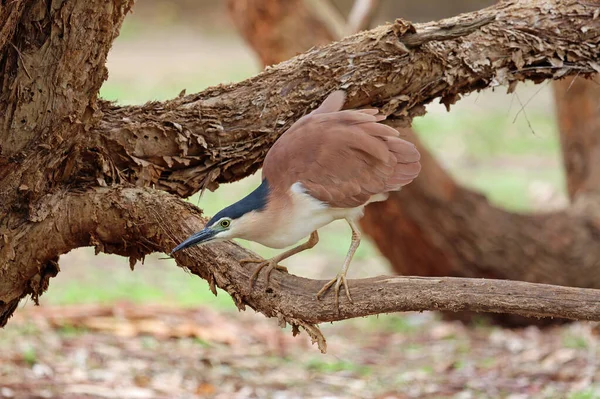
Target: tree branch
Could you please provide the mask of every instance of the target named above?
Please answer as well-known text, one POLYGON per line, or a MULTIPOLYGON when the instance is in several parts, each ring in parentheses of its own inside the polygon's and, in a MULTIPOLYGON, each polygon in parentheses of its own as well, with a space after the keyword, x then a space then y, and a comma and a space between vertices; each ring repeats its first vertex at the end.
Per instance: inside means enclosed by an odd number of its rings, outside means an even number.
MULTIPOLYGON (((336 311, 332 295, 320 301, 314 296, 325 281, 312 280, 276 271, 272 274, 270 288, 266 287, 263 275, 257 282, 254 290, 248 285, 255 266, 241 266, 238 260, 256 255, 233 243, 224 242, 195 248, 175 254, 178 264, 208 281, 212 290, 217 286, 229 293, 241 310, 247 305, 269 317, 277 317, 281 326, 287 323, 306 329, 324 352, 326 343, 316 324, 388 312, 438 310, 511 313, 531 317, 554 317, 600 321, 600 290, 575 288, 501 280, 450 278, 393 277, 383 276, 349 281, 354 303, 349 303, 343 296, 340 303, 340 313, 336 311)), ((27 237, 28 242, 46 242, 45 246, 37 251, 28 251, 29 247, 10 240, 1 256, 11 253, 8 272, 29 275, 28 287, 18 287, 37 296, 47 286, 50 275, 39 275, 39 265, 54 262, 59 255, 81 246, 95 246, 96 250, 130 257, 132 264, 152 252, 169 252, 175 244, 193 232, 200 230, 205 222, 197 209, 188 203, 164 192, 141 188, 98 188, 80 194, 68 193, 50 196, 40 205, 37 222, 22 227, 15 237, 27 237)), ((0 292, 0 299, 6 303, 12 303, 23 295, 13 290, 13 299, 8 292, 0 292)))
MULTIPOLYGON (((2 3, 0 7, 0 113, 0 236, 4 217, 19 210, 25 216, 29 204, 45 194, 59 183, 68 181, 69 186, 81 178, 80 168, 89 174, 94 156, 88 156, 85 163, 76 155, 88 145, 79 137, 85 137, 102 115, 97 106, 97 95, 103 82, 108 75, 105 65, 107 55, 125 16, 133 5, 133 0, 75 0, 50 3, 44 0, 16 0, 2 3)), ((97 184, 97 176, 91 176, 90 180, 97 184)))
POLYGON ((379 106, 389 116, 409 124, 412 118, 425 113, 424 105, 438 98, 449 107, 465 93, 505 84, 511 91, 520 80, 539 81, 575 74, 586 76, 600 70, 600 59, 596 49, 600 43, 600 18, 594 18, 600 1, 522 0, 502 3, 484 10, 433 23, 412 25, 402 20, 348 37, 336 43, 313 49, 290 60, 269 68, 257 76, 236 84, 217 86, 198 93, 166 101, 130 107, 103 106, 104 118, 94 133, 106 149, 106 157, 124 174, 106 177, 115 180, 124 179, 139 185, 150 185, 186 197, 206 187, 215 188, 220 183, 236 181, 255 172, 272 144, 294 121, 317 106, 331 90, 342 88, 348 91, 347 107, 379 106))

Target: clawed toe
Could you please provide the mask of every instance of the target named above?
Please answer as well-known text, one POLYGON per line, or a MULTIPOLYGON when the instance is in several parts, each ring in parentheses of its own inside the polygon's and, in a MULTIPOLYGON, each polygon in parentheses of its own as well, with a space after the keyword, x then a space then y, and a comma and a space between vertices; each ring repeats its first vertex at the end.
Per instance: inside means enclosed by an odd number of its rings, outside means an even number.
POLYGON ((275 261, 268 260, 263 262, 262 260, 258 262, 244 262, 247 263, 260 263, 252 275, 250 279, 250 286, 253 287, 262 269, 266 267, 267 269, 267 273, 266 282, 267 286, 269 285, 271 273, 275 269, 287 273, 288 269, 286 267, 278 265, 275 261))
POLYGON ((322 295, 326 293, 328 289, 334 286, 335 306, 339 312, 339 293, 342 286, 343 285, 345 289, 346 296, 351 303, 353 302, 349 292, 349 288, 347 283, 346 276, 342 274, 338 274, 335 278, 331 280, 323 286, 321 290, 316 294, 316 298, 320 300, 322 295))

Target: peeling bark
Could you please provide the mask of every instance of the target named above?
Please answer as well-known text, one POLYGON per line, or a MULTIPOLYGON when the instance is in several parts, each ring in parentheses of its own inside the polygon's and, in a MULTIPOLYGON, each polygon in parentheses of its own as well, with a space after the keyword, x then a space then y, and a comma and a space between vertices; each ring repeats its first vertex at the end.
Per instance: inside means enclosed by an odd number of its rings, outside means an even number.
MULTIPOLYGON (((386 114, 405 123, 424 112, 423 105, 438 98, 450 104, 462 94, 497 84, 513 85, 522 79, 538 80, 576 74, 587 75, 598 69, 597 47, 600 37, 599 1, 524 1, 503 3, 495 7, 437 23, 414 26, 402 20, 308 52, 236 85, 224 85, 164 102, 152 102, 142 106, 119 107, 95 99, 106 73, 103 61, 132 2, 127 0, 48 2, 37 0, 12 1, 0 13, 10 16, 0 25, 0 73, 3 81, 0 96, 0 258, 0 325, 4 325, 21 298, 31 294, 35 299, 47 288, 49 279, 58 272, 58 256, 76 247, 94 245, 97 250, 131 257, 132 262, 150 252, 168 250, 177 241, 201 226, 195 210, 171 195, 140 186, 149 186, 185 197, 206 187, 214 188, 217 183, 235 181, 257 170, 270 146, 298 117, 313 109, 334 88, 344 87, 349 93, 348 107, 371 105, 382 107, 386 114), (159 210, 166 220, 154 219, 153 210, 159 210)), ((237 303, 247 302, 263 313, 306 328, 314 338, 322 338, 313 323, 379 311, 366 303, 356 307, 343 304, 341 316, 326 316, 334 310, 327 301, 317 305, 329 310, 306 312, 310 307, 299 309, 298 290, 316 287, 320 282, 300 283, 304 279, 274 273, 274 279, 284 289, 251 291, 240 284, 252 271, 238 266, 238 246, 224 244, 214 249, 196 249, 176 257, 179 264, 196 268, 200 276, 232 293, 237 303), (237 273, 245 275, 230 280, 219 277, 237 273)), ((437 309, 443 290, 430 297, 406 298, 405 294, 386 292, 390 280, 382 278, 356 284, 358 297, 380 298, 384 312, 391 294, 397 311, 426 298, 437 309)), ((503 309, 529 315, 547 315, 548 300, 534 308, 516 308, 512 305, 503 309)), ((593 302, 589 302, 585 316, 565 306, 563 317, 594 317, 593 302)), ((455 304, 470 296, 462 292, 460 299, 447 298, 447 310, 461 309, 455 304)), ((502 310, 502 301, 482 309, 472 298, 473 310, 502 310)), ((588 295, 588 291, 554 288, 552 292, 588 295)))
POLYGON ((0 277, 0 325, 4 325, 20 299, 30 293, 34 298, 47 287, 47 279, 58 272, 58 255, 45 247, 45 240, 33 241, 18 233, 20 228, 43 220, 50 210, 40 205, 40 199, 59 191, 76 190, 81 179, 90 180, 103 173, 96 162, 96 153, 88 147, 89 131, 99 122, 101 114, 97 110, 97 93, 107 74, 105 63, 107 54, 125 15, 133 4, 131 0, 47 2, 39 0, 17 0, 1 7, 0 14, 9 16, 0 23, 0 80, 2 87, 0 94, 0 277), (28 257, 18 259, 16 247, 36 258, 35 263, 27 264, 28 257))
MULTIPOLYGON (((53 3, 49 6, 42 0, 16 1, 4 6, 3 11, 10 15, 4 23, 0 37, 0 72, 2 89, 0 95, 0 215, 6 215, 20 209, 20 217, 28 213, 27 205, 64 183, 75 183, 79 176, 88 175, 95 167, 89 154, 83 154, 89 130, 98 123, 101 113, 97 112, 97 94, 107 75, 105 64, 107 53, 117 35, 123 18, 133 4, 133 0, 95 1, 74 1, 53 3)), ((6 227, 6 223, 0 223, 0 236, 6 227)))

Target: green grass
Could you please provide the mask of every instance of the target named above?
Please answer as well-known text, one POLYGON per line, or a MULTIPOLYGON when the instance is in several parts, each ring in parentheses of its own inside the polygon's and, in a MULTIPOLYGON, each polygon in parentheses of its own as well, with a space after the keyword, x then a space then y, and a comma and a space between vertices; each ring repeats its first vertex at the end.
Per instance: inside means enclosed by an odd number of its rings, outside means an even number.
POLYGON ((494 109, 482 109, 480 113, 459 103, 448 113, 430 113, 414 120, 414 126, 424 144, 440 160, 456 158, 456 162, 450 162, 449 171, 456 180, 465 186, 485 194, 494 205, 513 211, 530 211, 534 209, 528 194, 528 186, 534 181, 549 183, 564 194, 564 175, 560 159, 560 144, 555 120, 553 114, 538 108, 531 110, 526 114, 521 111, 515 119, 518 109, 508 112, 508 107, 498 107, 494 109), (539 165, 550 164, 552 166, 536 166, 535 162, 526 162, 533 158, 547 160, 539 165))
POLYGON ((37 363, 37 354, 36 349, 32 346, 27 346, 22 352, 22 356, 24 361, 27 365, 32 366, 36 363, 37 363))
POLYGON ((372 373, 372 369, 368 366, 362 365, 347 361, 343 360, 329 361, 324 361, 318 358, 313 358, 306 364, 306 368, 309 370, 315 371, 319 373, 334 373, 346 371, 355 374, 362 376, 367 376, 372 373))
POLYGON ((513 111, 510 115, 502 111, 487 110, 487 112, 475 113, 460 109, 456 109, 444 114, 429 114, 414 120, 414 127, 420 134, 420 138, 436 153, 442 154, 446 151, 451 150, 463 152, 466 157, 477 160, 485 160, 492 156, 507 155, 547 155, 552 156, 560 151, 560 145, 555 120, 548 113, 534 112, 527 115, 527 119, 521 114, 514 121, 513 111))
POLYGON ((583 390, 571 393, 568 397, 568 399, 600 399, 600 386, 596 384, 592 387, 590 387, 583 390))
POLYGON ((132 80, 128 82, 107 80, 100 90, 100 96, 104 99, 122 104, 143 104, 149 101, 160 101, 172 99, 178 96, 181 91, 185 89, 187 94, 198 92, 220 83, 234 83, 245 79, 251 76, 255 72, 249 64, 245 68, 234 65, 227 65, 217 64, 213 70, 206 70, 197 75, 185 75, 179 79, 164 79, 150 83, 144 80, 132 80))
POLYGON ((74 269, 75 265, 68 269, 63 268, 62 272, 52 281, 51 288, 41 299, 45 303, 61 305, 84 303, 91 303, 108 304, 124 300, 136 303, 169 303, 184 306, 190 306, 202 304, 218 309, 229 310, 236 309, 231 297, 219 288, 217 298, 210 291, 207 282, 191 274, 176 266, 173 260, 157 261, 151 262, 147 265, 138 264, 133 272, 128 267, 128 260, 115 256, 101 255, 94 257, 91 249, 85 248, 78 251, 89 251, 89 260, 95 263, 94 267, 86 268, 86 273, 82 275, 74 269), (110 271, 107 277, 107 271, 102 269, 104 264, 110 271))
POLYGON ((574 349, 588 349, 588 343, 584 337, 580 336, 573 335, 572 333, 566 332, 562 338, 562 343, 564 347, 574 349))

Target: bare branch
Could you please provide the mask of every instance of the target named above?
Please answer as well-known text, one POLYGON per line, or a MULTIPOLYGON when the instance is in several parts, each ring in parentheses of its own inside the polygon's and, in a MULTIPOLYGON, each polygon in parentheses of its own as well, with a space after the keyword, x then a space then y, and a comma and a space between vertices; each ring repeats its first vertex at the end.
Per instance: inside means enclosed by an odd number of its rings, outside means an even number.
MULTIPOLYGON (((327 344, 315 324, 390 312, 436 310, 510 313, 532 317, 556 317, 572 319, 600 321, 600 290, 584 289, 501 280, 454 278, 390 277, 385 276, 349 281, 354 304, 341 297, 340 312, 336 311, 331 295, 320 301, 315 298, 315 294, 325 281, 311 280, 277 271, 273 272, 269 289, 260 277, 253 290, 248 285, 255 266, 240 266, 239 260, 256 255, 233 243, 226 242, 186 250, 176 256, 178 264, 228 292, 241 310, 247 305, 269 317, 276 317, 282 325, 286 323, 302 327, 317 341, 323 352, 327 344)), ((0 257, 12 252, 16 256, 8 258, 8 273, 19 273, 30 276, 27 286, 19 287, 24 291, 11 293, 0 292, 0 299, 7 303, 13 302, 34 287, 46 287, 48 278, 37 265, 46 265, 59 255, 77 247, 93 245, 99 251, 118 254, 138 259, 152 252, 169 252, 175 244, 193 232, 200 230, 205 222, 196 208, 184 201, 163 192, 140 188, 100 188, 77 194, 63 194, 49 197, 40 209, 40 221, 21 227, 16 237, 26 236, 30 242, 46 242, 45 247, 38 251, 30 251, 28 246, 10 242, 0 257)))

